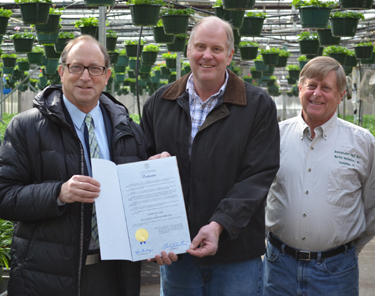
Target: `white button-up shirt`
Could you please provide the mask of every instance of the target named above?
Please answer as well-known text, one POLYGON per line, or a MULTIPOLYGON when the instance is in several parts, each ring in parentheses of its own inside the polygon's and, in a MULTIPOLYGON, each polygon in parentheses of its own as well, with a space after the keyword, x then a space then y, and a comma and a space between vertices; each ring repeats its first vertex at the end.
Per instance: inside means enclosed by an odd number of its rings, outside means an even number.
POLYGON ((301 115, 280 123, 280 168, 268 194, 266 212, 266 227, 285 243, 297 249, 316 251, 322 251, 330 249, 354 240, 358 251, 375 235, 375 175, 374 168, 375 150, 374 145, 375 139, 369 131, 365 129, 340 119, 335 115, 320 127, 315 128, 315 136, 312 140, 310 130, 301 115))

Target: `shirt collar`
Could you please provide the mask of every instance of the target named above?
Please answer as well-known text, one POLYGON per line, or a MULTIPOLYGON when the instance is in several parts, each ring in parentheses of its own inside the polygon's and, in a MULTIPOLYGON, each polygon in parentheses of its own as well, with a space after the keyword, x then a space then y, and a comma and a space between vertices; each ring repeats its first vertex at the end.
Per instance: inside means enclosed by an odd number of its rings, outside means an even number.
MULTIPOLYGON (((65 95, 63 95, 63 97, 64 103, 69 113, 74 124, 77 129, 81 129, 83 125, 85 118, 87 114, 78 109, 78 107, 76 106, 67 99, 65 95)), ((92 118, 99 118, 100 114, 100 109, 99 105, 100 103, 98 100, 98 104, 88 113, 92 115, 92 118)), ((95 120, 93 120, 93 124, 95 128, 95 120)))
MULTIPOLYGON (((322 134, 323 138, 327 140, 335 126, 337 121, 337 114, 335 113, 329 120, 322 125, 316 128, 315 129, 317 134, 322 134)), ((302 116, 302 109, 298 119, 300 135, 302 141, 305 135, 307 136, 311 135, 310 129, 306 122, 304 120, 302 116)))

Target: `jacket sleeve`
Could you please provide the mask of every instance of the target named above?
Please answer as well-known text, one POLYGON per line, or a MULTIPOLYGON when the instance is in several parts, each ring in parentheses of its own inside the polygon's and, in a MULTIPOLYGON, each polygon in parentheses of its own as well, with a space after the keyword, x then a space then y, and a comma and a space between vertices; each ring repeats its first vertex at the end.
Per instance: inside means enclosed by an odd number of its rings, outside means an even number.
MULTIPOLYGON (((247 139, 240 171, 235 183, 218 205, 210 221, 215 221, 222 225, 226 231, 220 240, 229 238, 234 239, 238 237, 241 229, 247 226, 258 210, 260 206, 264 206, 267 194, 279 168, 280 154, 280 137, 275 102, 267 95, 264 96, 256 111, 253 126, 247 139)), ((257 215, 257 219, 263 219, 257 223, 264 223, 264 213, 261 215, 257 215)))
MULTIPOLYGON (((65 207, 57 207, 57 196, 59 195, 62 182, 58 181, 48 181, 38 182, 32 176, 33 167, 31 163, 33 158, 37 158, 36 151, 28 148, 31 144, 37 147, 38 143, 38 139, 26 126, 31 123, 26 120, 19 120, 20 117, 15 117, 9 124, 5 134, 4 140, 0 148, 0 217, 4 219, 15 221, 37 221, 59 216, 63 213, 65 207)), ((38 164, 40 171, 43 164, 38 164)))

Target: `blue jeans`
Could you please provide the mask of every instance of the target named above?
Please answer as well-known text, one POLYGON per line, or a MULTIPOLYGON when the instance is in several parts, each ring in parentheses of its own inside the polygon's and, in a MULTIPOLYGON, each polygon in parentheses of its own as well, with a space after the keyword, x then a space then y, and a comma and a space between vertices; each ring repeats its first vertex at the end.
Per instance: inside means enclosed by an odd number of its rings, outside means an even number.
POLYGON ((220 295, 252 296, 261 295, 262 281, 262 262, 260 257, 255 259, 233 263, 225 264, 203 265, 195 265, 191 254, 183 254, 182 259, 169 265, 160 266, 161 280, 161 296, 222 296, 220 295))
POLYGON ((267 250, 263 260, 263 296, 322 296, 326 295, 333 296, 359 296, 359 277, 358 260, 354 246, 343 253, 333 257, 308 261, 298 260, 276 248, 268 241, 267 246, 267 250))

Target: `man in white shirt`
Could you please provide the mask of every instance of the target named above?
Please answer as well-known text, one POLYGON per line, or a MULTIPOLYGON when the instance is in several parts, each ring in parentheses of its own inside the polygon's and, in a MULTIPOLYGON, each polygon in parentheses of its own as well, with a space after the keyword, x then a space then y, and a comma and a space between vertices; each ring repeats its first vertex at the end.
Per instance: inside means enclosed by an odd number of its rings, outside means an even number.
POLYGON ((306 64, 300 74, 299 88, 302 113, 296 117, 280 123, 280 168, 269 192, 266 210, 266 225, 269 231, 267 250, 264 260, 264 296, 289 295, 334 295, 357 296, 359 292, 358 283, 359 276, 357 255, 363 247, 375 235, 375 206, 374 145, 375 139, 368 130, 337 118, 336 110, 345 93, 346 81, 344 70, 336 60, 328 57, 317 57, 306 64))

